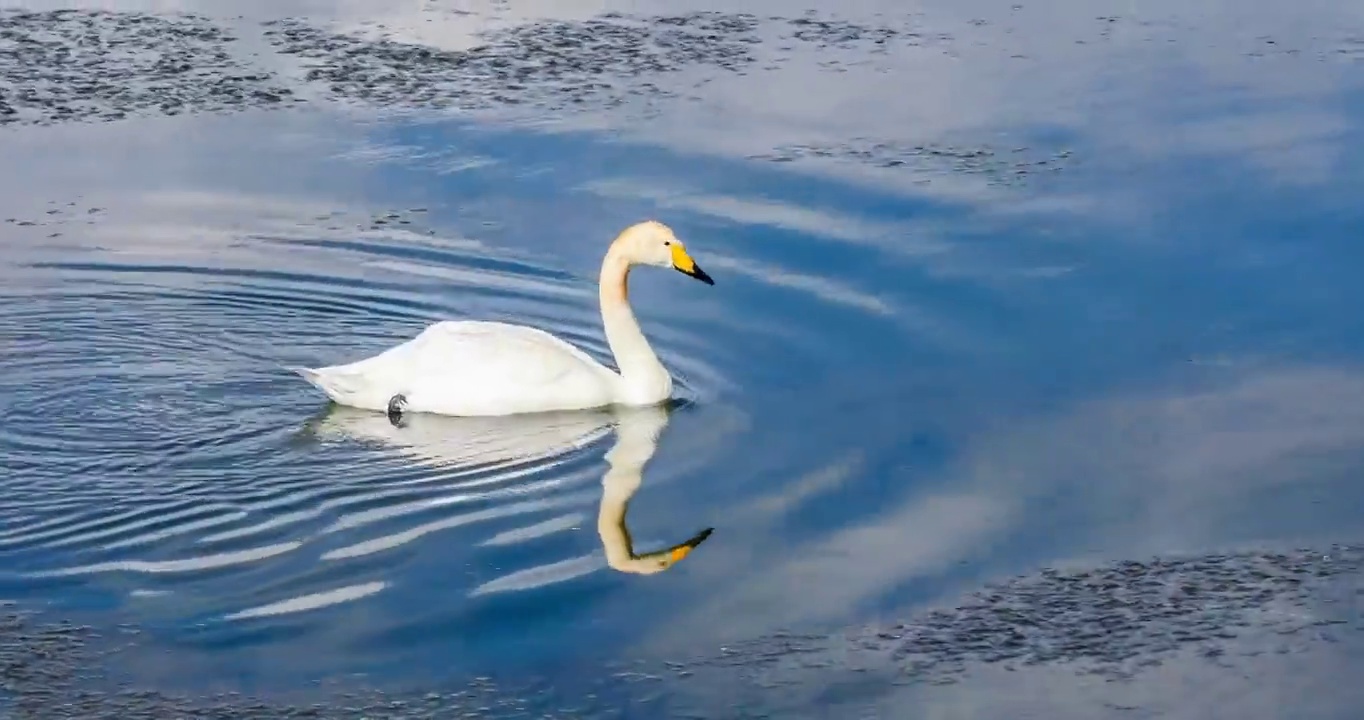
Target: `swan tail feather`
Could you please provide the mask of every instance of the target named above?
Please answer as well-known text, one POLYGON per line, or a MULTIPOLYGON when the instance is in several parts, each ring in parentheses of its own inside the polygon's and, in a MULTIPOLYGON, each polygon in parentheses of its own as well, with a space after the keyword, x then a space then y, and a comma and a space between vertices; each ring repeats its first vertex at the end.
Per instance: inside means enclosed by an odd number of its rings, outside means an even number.
POLYGON ((315 369, 299 367, 291 367, 289 369, 326 394, 329 398, 338 403, 345 404, 354 399, 363 389, 354 382, 355 378, 351 377, 346 374, 333 371, 327 368, 315 369))

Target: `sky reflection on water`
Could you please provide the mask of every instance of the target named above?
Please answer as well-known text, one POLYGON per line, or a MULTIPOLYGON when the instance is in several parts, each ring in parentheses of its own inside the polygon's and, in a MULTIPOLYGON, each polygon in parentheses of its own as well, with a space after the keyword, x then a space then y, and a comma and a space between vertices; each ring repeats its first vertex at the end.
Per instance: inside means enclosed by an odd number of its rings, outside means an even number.
MULTIPOLYGON (((910 10, 881 0, 839 6, 839 17, 905 33, 880 45, 863 37, 834 47, 779 38, 790 26, 760 25, 756 61, 737 72, 702 65, 650 80, 682 97, 544 117, 504 107, 473 118, 394 117, 352 106, 4 131, 0 151, 19 172, 0 173, 0 217, 37 223, 3 225, 4 360, 0 392, 10 505, 0 508, 0 595, 143 622, 176 657, 129 671, 175 685, 210 672, 268 685, 348 672, 404 683, 497 667, 530 673, 578 661, 678 657, 789 628, 823 633, 956 598, 987 580, 1050 566, 1224 549, 1359 540, 1364 494, 1352 479, 1364 442, 1359 214, 1359 4, 920 3, 910 10), (593 527, 611 433, 598 432, 565 453, 520 454, 517 476, 483 465, 416 458, 379 415, 365 439, 308 440, 323 404, 278 367, 361 357, 446 316, 539 323, 603 355, 591 284, 605 242, 624 225, 649 215, 669 221, 718 281, 713 293, 652 276, 631 285, 642 322, 695 403, 672 416, 629 512, 639 545, 662 548, 707 525, 717 529, 692 558, 655 578, 609 573, 593 527)), ((888 701, 984 718, 1010 707, 1079 718, 1111 701, 1211 712, 1198 690, 1210 685, 1245 718, 1339 687, 1323 717, 1356 702, 1337 677, 1358 662, 1353 644, 1340 651, 1311 647, 1302 685, 1249 688, 1188 658, 1169 662, 1126 690, 1095 690, 1060 666, 1011 675, 983 666, 957 688, 904 691, 888 701)), ((295 15, 452 48, 470 47, 476 30, 544 17, 579 21, 605 11, 663 13, 661 3, 402 4, 366 2, 234 5, 251 20, 295 15)), ((294 63, 248 37, 261 63, 289 76, 294 63)), ((800 18, 782 3, 752 2, 730 10, 800 18)), ((218 12, 208 3, 156 3, 152 9, 218 12)), ((1266 652, 1255 677, 1287 672, 1266 652)))

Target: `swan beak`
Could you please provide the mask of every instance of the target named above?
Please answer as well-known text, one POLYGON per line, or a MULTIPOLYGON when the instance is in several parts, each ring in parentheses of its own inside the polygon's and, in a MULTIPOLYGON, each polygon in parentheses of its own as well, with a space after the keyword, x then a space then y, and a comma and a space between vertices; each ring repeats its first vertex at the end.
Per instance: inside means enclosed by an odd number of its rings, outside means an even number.
POLYGON ((668 555, 670 563, 675 563, 680 561, 686 557, 712 534, 714 528, 706 528, 685 542, 673 547, 668 551, 668 555))
POLYGON ((680 243, 674 243, 671 250, 673 267, 679 272, 699 280, 709 285, 714 285, 713 279, 697 265, 680 243))

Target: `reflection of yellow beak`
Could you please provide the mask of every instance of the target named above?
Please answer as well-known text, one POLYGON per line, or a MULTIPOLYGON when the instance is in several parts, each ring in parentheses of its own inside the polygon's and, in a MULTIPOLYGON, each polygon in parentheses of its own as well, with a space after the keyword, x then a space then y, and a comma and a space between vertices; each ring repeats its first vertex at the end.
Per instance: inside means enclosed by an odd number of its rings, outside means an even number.
POLYGON ((671 564, 675 564, 686 557, 712 534, 714 528, 706 528, 695 535, 686 541, 675 546, 666 552, 671 564))
POLYGON ((713 279, 697 265, 680 242, 674 242, 671 246, 671 257, 674 268, 680 272, 710 285, 714 285, 713 279))

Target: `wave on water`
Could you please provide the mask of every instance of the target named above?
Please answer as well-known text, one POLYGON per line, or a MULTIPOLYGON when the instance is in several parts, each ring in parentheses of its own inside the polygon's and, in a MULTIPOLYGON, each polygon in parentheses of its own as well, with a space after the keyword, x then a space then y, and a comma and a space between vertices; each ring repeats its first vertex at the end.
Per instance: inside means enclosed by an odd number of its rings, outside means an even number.
MULTIPOLYGON (((171 262, 122 257, 107 241, 119 232, 105 229, 104 251, 35 258, 28 266, 26 302, 0 301, 0 320, 11 348, 0 362, 8 408, 0 439, 6 470, 0 482, 0 555, 6 567, 0 585, 20 596, 44 596, 50 582, 84 588, 67 599, 111 594, 130 608, 175 597, 175 617, 245 622, 373 599, 411 579, 402 563, 439 555, 471 569, 453 591, 468 596, 543 588, 607 567, 606 552, 587 522, 602 501, 602 457, 624 422, 620 413, 596 411, 499 418, 452 418, 412 415, 398 428, 383 415, 334 406, 282 368, 294 362, 334 362, 388 347, 437 319, 488 316, 541 326, 608 362, 590 283, 473 242, 388 228, 339 238, 312 230, 244 232, 238 245, 171 262)), ((654 336, 663 355, 678 371, 682 394, 706 393, 708 379, 724 379, 703 357, 706 340, 673 327, 654 336)))

